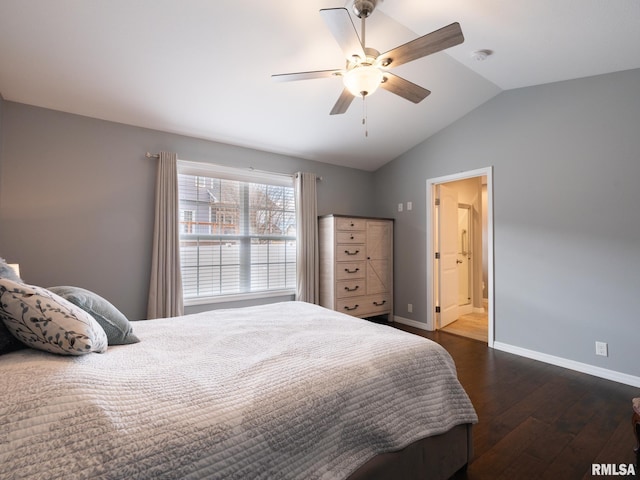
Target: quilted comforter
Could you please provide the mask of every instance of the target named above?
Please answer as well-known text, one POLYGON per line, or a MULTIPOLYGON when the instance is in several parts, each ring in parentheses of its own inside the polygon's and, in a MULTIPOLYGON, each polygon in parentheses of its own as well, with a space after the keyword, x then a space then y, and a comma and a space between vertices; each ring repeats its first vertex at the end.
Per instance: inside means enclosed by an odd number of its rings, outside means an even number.
POLYGON ((459 424, 477 422, 476 414, 456 375, 455 365, 446 351, 427 339, 304 303, 288 302, 257 307, 213 311, 181 317, 134 322, 134 330, 141 343, 111 347, 104 353, 69 358, 29 349, 0 356, 0 478, 23 479, 133 479, 137 478, 292 479, 341 479, 378 453, 400 449, 419 438, 442 433, 459 424))

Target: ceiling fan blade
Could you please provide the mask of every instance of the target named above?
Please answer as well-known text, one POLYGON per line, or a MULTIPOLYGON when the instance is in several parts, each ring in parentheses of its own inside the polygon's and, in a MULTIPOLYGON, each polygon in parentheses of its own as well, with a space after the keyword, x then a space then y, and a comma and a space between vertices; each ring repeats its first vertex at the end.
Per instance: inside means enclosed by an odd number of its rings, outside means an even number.
POLYGON ((342 69, 335 69, 333 70, 323 70, 317 71, 303 72, 280 74, 275 74, 271 76, 274 81, 282 82, 287 81, 293 81, 310 79, 321 78, 325 78, 337 76, 342 76, 342 69))
POLYGON ((344 53, 347 60, 352 61, 355 54, 362 60, 366 59, 366 55, 356 29, 346 8, 331 8, 329 9, 321 9, 320 13, 326 24, 344 53))
POLYGON ((403 78, 388 72, 384 72, 384 79, 380 86, 386 90, 402 97, 414 103, 418 103, 428 96, 432 92, 411 82, 403 78))
POLYGON ((459 23, 455 22, 447 26, 416 39, 382 54, 376 59, 376 63, 383 67, 391 68, 411 61, 446 49, 464 42, 464 38, 459 23))
POLYGON ((345 88, 342 92, 340 96, 332 109, 329 115, 343 114, 345 113, 355 97, 350 93, 348 89, 345 88))

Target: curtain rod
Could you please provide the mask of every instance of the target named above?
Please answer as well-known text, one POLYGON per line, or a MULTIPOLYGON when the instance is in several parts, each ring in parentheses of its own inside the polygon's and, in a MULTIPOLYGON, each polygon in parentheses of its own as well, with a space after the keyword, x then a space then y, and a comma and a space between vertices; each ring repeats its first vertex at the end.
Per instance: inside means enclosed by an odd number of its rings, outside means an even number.
MULTIPOLYGON (((258 169, 256 169, 253 167, 247 167, 245 168, 251 171, 271 175, 273 175, 282 176, 294 178, 297 176, 297 173, 289 174, 274 172, 267 171, 258 169)), ((318 181, 322 181, 322 176, 316 176, 316 180, 318 181)))
MULTIPOLYGON (((267 171, 256 169, 253 167, 246 167, 246 169, 251 171, 273 175, 277 175, 289 177, 295 177, 296 174, 287 174, 267 171)), ((161 155, 157 154, 153 154, 149 152, 146 152, 145 157, 148 158, 154 158, 159 159, 161 155)), ((318 176, 315 178, 319 181, 323 180, 323 176, 318 176)), ((230 166, 216 164, 212 164, 212 165, 224 167, 228 167, 230 166)), ((230 168, 235 168, 234 166, 230 168)))

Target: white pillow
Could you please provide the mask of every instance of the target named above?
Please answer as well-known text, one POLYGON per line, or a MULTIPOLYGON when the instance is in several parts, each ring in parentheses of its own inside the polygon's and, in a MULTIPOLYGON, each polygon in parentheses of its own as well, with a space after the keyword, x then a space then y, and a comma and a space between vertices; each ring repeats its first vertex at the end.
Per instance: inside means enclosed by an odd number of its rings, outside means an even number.
POLYGON ((92 352, 102 353, 107 350, 107 337, 103 329, 91 315, 68 301, 42 287, 20 284, 5 278, 0 278, 0 318, 11 333, 29 347, 54 353, 68 355, 80 355, 92 352))

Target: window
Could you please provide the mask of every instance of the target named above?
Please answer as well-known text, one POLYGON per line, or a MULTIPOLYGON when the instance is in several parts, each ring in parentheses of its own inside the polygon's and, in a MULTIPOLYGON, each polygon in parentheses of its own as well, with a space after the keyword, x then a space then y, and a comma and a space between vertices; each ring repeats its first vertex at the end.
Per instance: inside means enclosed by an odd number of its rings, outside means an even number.
POLYGON ((292 178, 196 163, 179 161, 178 173, 180 205, 180 235, 181 269, 185 304, 202 303, 203 299, 214 302, 217 297, 245 294, 294 293, 296 280, 296 243, 295 202, 292 178))
POLYGON ((186 210, 180 209, 180 233, 193 233, 193 220, 195 216, 195 212, 192 210, 186 210))

